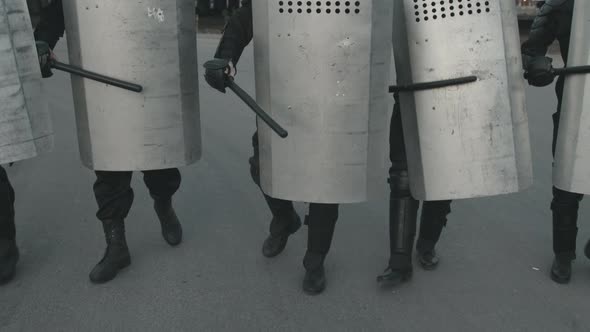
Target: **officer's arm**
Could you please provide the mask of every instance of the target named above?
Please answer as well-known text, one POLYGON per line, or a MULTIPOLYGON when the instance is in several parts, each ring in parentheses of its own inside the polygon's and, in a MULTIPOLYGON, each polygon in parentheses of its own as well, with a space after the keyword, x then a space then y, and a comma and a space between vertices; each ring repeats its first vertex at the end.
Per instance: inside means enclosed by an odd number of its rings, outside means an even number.
POLYGON ((252 13, 251 0, 243 0, 242 3, 243 6, 234 13, 224 29, 223 35, 217 50, 215 54, 215 58, 226 59, 230 60, 236 65, 243 51, 253 38, 253 30, 252 13))
POLYGON ((65 27, 63 9, 61 0, 56 0, 47 7, 42 10, 41 19, 35 30, 35 40, 47 42, 52 50, 64 33, 65 27))
POLYGON ((522 44, 522 52, 525 65, 532 58, 546 55, 549 47, 556 39, 559 28, 558 22, 559 8, 563 3, 565 1, 559 0, 555 1, 547 1, 541 8, 538 15, 535 17, 530 30, 529 39, 522 44))

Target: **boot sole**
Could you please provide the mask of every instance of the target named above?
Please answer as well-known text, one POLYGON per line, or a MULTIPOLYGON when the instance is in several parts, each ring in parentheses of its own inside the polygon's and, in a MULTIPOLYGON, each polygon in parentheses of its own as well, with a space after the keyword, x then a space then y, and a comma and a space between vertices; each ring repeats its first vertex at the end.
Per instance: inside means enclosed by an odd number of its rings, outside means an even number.
POLYGON ((94 284, 103 284, 115 279, 119 272, 124 269, 130 266, 131 262, 130 257, 129 259, 121 262, 120 263, 117 268, 119 268, 117 270, 112 277, 105 279, 96 280, 91 278, 90 277, 90 281, 94 284))
POLYGON ((14 280, 14 279, 16 275, 16 267, 18 262, 20 258, 20 253, 17 248, 17 250, 15 254, 15 260, 14 265, 12 268, 12 272, 8 275, 3 278, 0 279, 0 286, 6 285, 7 284, 14 280))
POLYGON ((550 275, 552 280, 557 283, 560 284, 568 284, 571 280, 571 276, 567 278, 561 278, 554 274, 552 270, 550 275))
POLYGON ((377 282, 383 287, 394 287, 402 284, 407 282, 412 279, 413 271, 411 271, 400 275, 399 277, 395 278, 388 278, 388 276, 387 275, 383 276, 378 276, 377 278, 377 282))
POLYGON ((326 288, 327 281, 324 281, 322 286, 321 289, 313 289, 305 287, 305 284, 302 288, 304 293, 311 296, 319 295, 319 294, 323 293, 326 288))
POLYGON ((435 270, 438 266, 439 262, 438 261, 435 263, 434 264, 430 263, 427 262, 420 258, 419 257, 419 262, 422 268, 427 271, 431 271, 435 270))
POLYGON ((180 236, 178 241, 169 241, 166 236, 164 232, 162 232, 162 236, 166 243, 169 245, 173 247, 175 247, 181 244, 182 242, 182 235, 180 236))
MULTIPOLYGON (((296 233, 302 226, 302 224, 298 216, 296 223, 289 228, 289 235, 288 233, 287 238, 285 241, 285 245, 281 248, 275 252, 265 252, 264 247, 265 247, 264 243, 263 246, 262 253, 264 257, 271 258, 273 258, 277 256, 283 252, 287 245, 289 236, 290 236, 296 233)), ((265 242, 266 244, 266 239, 265 242)))

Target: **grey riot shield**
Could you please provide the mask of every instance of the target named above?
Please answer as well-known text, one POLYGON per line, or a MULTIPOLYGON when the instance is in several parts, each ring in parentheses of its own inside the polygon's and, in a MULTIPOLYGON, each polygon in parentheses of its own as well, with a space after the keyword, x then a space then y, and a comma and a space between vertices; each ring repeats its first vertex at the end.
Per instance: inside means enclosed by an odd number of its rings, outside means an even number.
POLYGON ((273 197, 290 200, 320 203, 350 203, 365 201, 376 186, 382 187, 385 176, 389 115, 387 88, 391 55, 391 22, 392 0, 326 1, 301 2, 270 0, 253 2, 254 39, 257 101, 266 110, 290 133, 286 139, 281 139, 262 122, 258 122, 260 143, 261 183, 263 191, 273 197))
MULTIPOLYGON (((566 191, 586 194, 590 194, 590 75, 570 75, 566 77, 559 127, 559 132, 556 147, 553 175, 554 186, 566 191)), ((590 1, 575 1, 568 65, 575 66, 590 65, 590 41, 588 37, 590 33, 590 1)))
POLYGON ((115 0, 77 0, 63 2, 69 53, 70 64, 111 77, 144 85, 144 91, 140 94, 78 77, 72 76, 72 83, 81 158, 84 165, 95 170, 120 171, 163 169, 188 165, 198 160, 201 152, 198 89, 196 34, 193 0, 149 0, 145 1, 115 0))
POLYGON ((47 105, 42 92, 40 68, 30 19, 28 14, 26 0, 0 0, 0 164, 12 162, 34 157, 40 153, 49 151, 53 145, 53 137, 47 105))
POLYGON ((398 85, 429 83, 475 75, 477 81, 468 84, 400 93, 402 114, 412 192, 415 198, 422 200, 440 200, 479 197, 517 192, 532 184, 532 168, 527 116, 526 116, 518 29, 515 4, 513 0, 456 2, 400 0, 394 2, 394 48, 398 85))

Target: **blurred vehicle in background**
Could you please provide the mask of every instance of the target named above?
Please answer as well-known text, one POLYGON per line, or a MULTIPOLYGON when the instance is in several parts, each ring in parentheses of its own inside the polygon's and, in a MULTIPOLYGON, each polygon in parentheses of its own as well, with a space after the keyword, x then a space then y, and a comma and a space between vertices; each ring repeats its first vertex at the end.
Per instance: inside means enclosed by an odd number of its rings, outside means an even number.
POLYGON ((225 16, 230 15, 233 10, 240 7, 241 0, 195 0, 195 4, 196 12, 199 16, 204 16, 221 15, 225 16))

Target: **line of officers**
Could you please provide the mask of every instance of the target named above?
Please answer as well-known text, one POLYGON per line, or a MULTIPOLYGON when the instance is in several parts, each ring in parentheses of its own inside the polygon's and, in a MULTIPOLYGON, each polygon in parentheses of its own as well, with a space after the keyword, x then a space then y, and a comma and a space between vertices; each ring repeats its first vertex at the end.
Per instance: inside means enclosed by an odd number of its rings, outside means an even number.
MULTIPOLYGON (((372 161, 383 152, 370 146, 389 131, 389 184, 391 189, 389 210, 390 258, 387 269, 377 280, 388 287, 408 281, 412 277, 414 244, 420 267, 433 271, 439 262, 435 248, 451 211, 451 200, 519 191, 528 185, 526 148, 518 150, 518 141, 528 145, 528 138, 517 135, 519 125, 526 125, 526 115, 519 118, 512 94, 520 89, 510 78, 494 82, 510 61, 508 46, 503 44, 500 59, 493 59, 497 47, 470 35, 466 27, 475 20, 476 33, 490 37, 499 31, 519 37, 513 0, 494 2, 475 12, 450 15, 460 9, 440 3, 449 14, 439 17, 429 3, 416 5, 414 1, 398 1, 394 12, 390 0, 339 4, 352 7, 346 15, 325 16, 324 33, 316 30, 305 2, 269 1, 268 7, 245 0, 226 26, 214 58, 227 60, 227 67, 206 69, 207 82, 222 93, 235 76, 242 51, 254 39, 256 48, 257 102, 290 130, 287 139, 278 138, 262 121, 252 138, 253 154, 249 161, 252 178, 259 187, 272 214, 269 234, 262 246, 262 255, 273 258, 283 252, 290 236, 307 224, 308 234, 303 290, 309 294, 320 294, 326 287, 324 262, 331 246, 340 204, 366 200, 373 179, 382 179, 372 161), (367 11, 405 14, 406 26, 393 33, 398 82, 392 116, 384 122, 386 99, 388 49, 379 60, 378 45, 359 38, 379 38, 391 23, 391 17, 382 22, 363 13, 367 11), (445 52, 446 57, 456 57, 465 68, 438 71, 436 59, 441 54, 427 49, 439 47, 434 34, 428 39, 414 38, 416 46, 408 41, 426 26, 428 19, 450 25, 445 42, 465 34, 466 45, 455 43, 456 54, 445 52), (473 57, 484 63, 486 53, 492 54, 492 70, 471 83, 453 79, 476 72, 460 57, 473 57), (488 106, 480 95, 474 108, 464 95, 483 90, 495 101, 488 106), (311 203, 303 221, 292 205, 297 200, 311 203), (505 83, 506 104, 494 90, 505 83), (479 108, 489 113, 470 124, 479 108), (326 35, 336 36, 331 27, 341 31, 332 44, 326 35), (422 53, 424 64, 408 61, 422 53), (422 204, 419 232, 416 227, 420 200, 422 204), (451 100, 446 114, 441 99, 451 100), (370 92, 354 92, 371 84, 370 92), (428 136, 436 127, 442 136, 428 136), (302 26, 299 32, 292 24, 299 20, 302 26), (502 144, 511 145, 512 151, 504 150, 502 144)), ((166 82, 160 91, 147 85, 141 95, 72 76, 80 148, 83 164, 96 171, 94 189, 107 246, 103 257, 89 274, 92 283, 107 283, 131 263, 124 223, 134 198, 130 183, 133 171, 142 170, 166 242, 174 247, 182 242, 182 227, 172 205, 172 198, 182 182, 178 167, 196 161, 200 154, 198 127, 198 97, 196 78, 187 77, 197 64, 174 52, 185 47, 196 49, 194 34, 185 39, 177 29, 195 29, 192 12, 184 16, 176 1, 160 1, 162 8, 139 10, 131 3, 118 5, 119 14, 106 23, 101 8, 76 8, 76 1, 62 4, 61 0, 27 0, 42 76, 51 77, 51 65, 57 60, 51 51, 67 29, 70 63, 138 82, 166 82), (140 61, 151 69, 145 70, 124 57, 109 56, 107 64, 82 42, 105 35, 122 53, 144 47, 140 61), (160 32, 157 43, 145 24, 136 30, 127 27, 141 20, 131 16, 138 12, 160 32), (183 69, 166 71, 171 76, 154 79, 152 69, 173 62, 183 69), (145 115, 151 111, 164 110, 158 115, 145 115), (97 126, 108 123, 106 133, 97 126)), ((575 0, 545 1, 533 23, 529 39, 521 47, 527 82, 535 86, 551 85, 556 75, 546 51, 557 38, 563 58, 567 63, 575 0)), ((555 282, 567 283, 571 276, 571 261, 575 258, 578 204, 584 195, 553 187, 553 242, 555 258, 550 275, 555 282)), ((16 243, 14 200, 16 196, 4 169, 0 168, 0 283, 14 279, 19 253, 16 243)), ((557 81, 558 106, 554 119, 553 148, 555 153, 565 81, 563 74, 557 81)), ((33 135, 33 143, 48 135, 33 135)), ((0 33, 11 33, 10 23, 0 33)), ((516 71, 522 82, 522 65, 516 71)), ((590 258, 590 245, 584 253, 590 258)))

